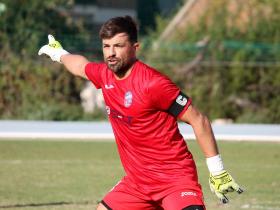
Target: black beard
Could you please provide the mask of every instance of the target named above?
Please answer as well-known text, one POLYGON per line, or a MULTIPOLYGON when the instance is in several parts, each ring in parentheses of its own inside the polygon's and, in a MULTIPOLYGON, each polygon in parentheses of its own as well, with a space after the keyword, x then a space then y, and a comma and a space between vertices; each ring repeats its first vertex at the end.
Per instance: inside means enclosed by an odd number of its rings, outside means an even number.
POLYGON ((110 65, 108 64, 110 63, 106 62, 108 68, 112 71, 120 78, 124 77, 126 73, 131 67, 134 63, 135 63, 136 59, 132 59, 131 62, 129 62, 125 64, 119 60, 117 64, 115 65, 110 65))
POLYGON ((121 60, 117 60, 117 63, 114 65, 110 65, 108 61, 106 63, 108 68, 114 72, 115 73, 116 73, 122 69, 123 69, 123 64, 121 60))

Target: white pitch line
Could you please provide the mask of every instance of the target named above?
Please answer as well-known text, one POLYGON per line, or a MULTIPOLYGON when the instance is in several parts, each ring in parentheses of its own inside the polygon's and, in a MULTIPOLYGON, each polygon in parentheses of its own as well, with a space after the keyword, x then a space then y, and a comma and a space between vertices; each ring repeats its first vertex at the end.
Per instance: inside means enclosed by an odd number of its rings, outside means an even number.
MULTIPOLYGON (((215 135, 216 140, 234 141, 265 141, 280 142, 280 136, 276 136, 262 135, 264 136, 256 135, 222 135, 219 134, 215 135)), ((184 139, 196 139, 194 134, 183 134, 184 139)))
MULTIPOLYGON (((48 140, 70 140, 77 141, 81 140, 90 141, 113 141, 115 138, 113 134, 114 133, 77 133, 61 132, 57 133, 45 132, 0 132, 0 139, 6 138, 7 139, 25 140, 29 139, 33 140, 37 139, 48 140)), ((265 141, 280 142, 280 136, 258 135, 215 135, 216 140, 237 141, 265 141)), ((193 140, 195 139, 195 135, 193 134, 183 134, 184 139, 188 139, 193 140)))
POLYGON ((114 140, 114 135, 109 133, 59 133, 39 132, 0 132, 0 138, 6 138, 25 139, 23 140, 30 139, 39 139, 58 140, 64 140, 68 139, 73 140, 77 139, 78 140, 100 140, 104 141, 105 140, 110 141, 114 140))

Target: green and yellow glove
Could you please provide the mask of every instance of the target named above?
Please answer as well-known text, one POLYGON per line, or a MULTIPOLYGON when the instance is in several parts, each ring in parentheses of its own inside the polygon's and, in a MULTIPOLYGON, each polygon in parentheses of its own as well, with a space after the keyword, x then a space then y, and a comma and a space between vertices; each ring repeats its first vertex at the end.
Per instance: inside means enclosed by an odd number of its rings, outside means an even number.
POLYGON ((221 201, 223 203, 228 203, 229 201, 227 197, 224 195, 227 194, 229 192, 237 191, 240 195, 243 191, 240 187, 234 180, 232 177, 227 171, 223 170, 220 174, 214 175, 213 176, 210 172, 209 182, 210 188, 213 194, 214 192, 221 201))
POLYGON ((44 54, 48 56, 54 61, 61 63, 60 59, 62 55, 65 55, 70 53, 68 52, 62 48, 61 44, 57 41, 55 39, 52 35, 48 35, 49 44, 48 42, 48 44, 41 47, 38 53, 38 55, 40 55, 44 54))
POLYGON ((225 194, 235 191, 241 194, 243 191, 240 187, 235 181, 229 173, 225 170, 224 169, 221 157, 220 155, 217 155, 206 159, 206 161, 210 174, 209 180, 210 190, 220 199, 222 203, 228 203, 229 201, 225 194))

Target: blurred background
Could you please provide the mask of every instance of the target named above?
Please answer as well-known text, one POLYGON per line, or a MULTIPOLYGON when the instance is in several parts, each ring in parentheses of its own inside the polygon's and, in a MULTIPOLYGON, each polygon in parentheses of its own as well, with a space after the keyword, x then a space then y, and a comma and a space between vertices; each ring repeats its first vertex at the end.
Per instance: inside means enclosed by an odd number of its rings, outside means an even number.
POLYGON ((218 0, 214 1, 206 0, 103 0, 50 0, 46 1, 30 0, 0 0, 0 119, 44 120, 67 121, 106 119, 101 93, 86 81, 71 75, 60 65, 37 55, 38 49, 47 42, 47 35, 52 34, 59 40, 64 48, 70 52, 84 55, 93 61, 102 61, 101 41, 98 36, 99 27, 110 17, 128 15, 134 17, 139 26, 139 32, 141 47, 139 58, 145 62, 171 77, 174 82, 188 95, 192 97, 193 103, 201 109, 213 121, 221 118, 227 122, 246 123, 280 123, 280 2, 276 0, 263 1, 255 0, 218 0))
MULTIPOLYGON (((139 26, 139 40, 142 45, 138 55, 140 59, 167 75, 188 95, 192 98, 194 104, 212 120, 214 132, 226 166, 246 192, 240 196, 235 194, 229 196, 231 203, 222 206, 208 188, 208 173, 203 155, 197 144, 188 140, 196 137, 185 137, 196 161, 200 181, 203 187, 207 209, 224 209, 228 210, 247 209, 280 210, 279 177, 280 143, 280 0, 99 0, 0 0, 0 209, 8 209, 77 210, 94 209, 102 197, 124 174, 118 155, 109 123, 100 121, 107 119, 102 94, 91 83, 68 73, 62 65, 37 54, 40 47, 48 43, 47 34, 53 34, 66 50, 72 53, 85 55, 89 60, 98 62, 103 61, 101 41, 98 36, 100 26, 111 17, 129 15, 135 19, 139 26), (222 125, 217 123, 232 123, 228 125, 222 125)), ((181 125, 182 134, 191 134, 191 126, 181 125)))

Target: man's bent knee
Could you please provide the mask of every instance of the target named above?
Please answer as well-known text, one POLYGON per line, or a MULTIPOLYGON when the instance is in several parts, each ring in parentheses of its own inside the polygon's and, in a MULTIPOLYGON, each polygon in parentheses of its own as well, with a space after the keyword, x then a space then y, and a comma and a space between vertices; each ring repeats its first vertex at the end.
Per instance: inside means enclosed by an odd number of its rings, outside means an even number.
POLYGON ((191 205, 193 206, 189 206, 182 209, 183 210, 204 210, 205 209, 204 206, 200 205, 191 205))
POLYGON ((103 201, 101 201, 98 206, 96 210, 113 210, 103 201))

